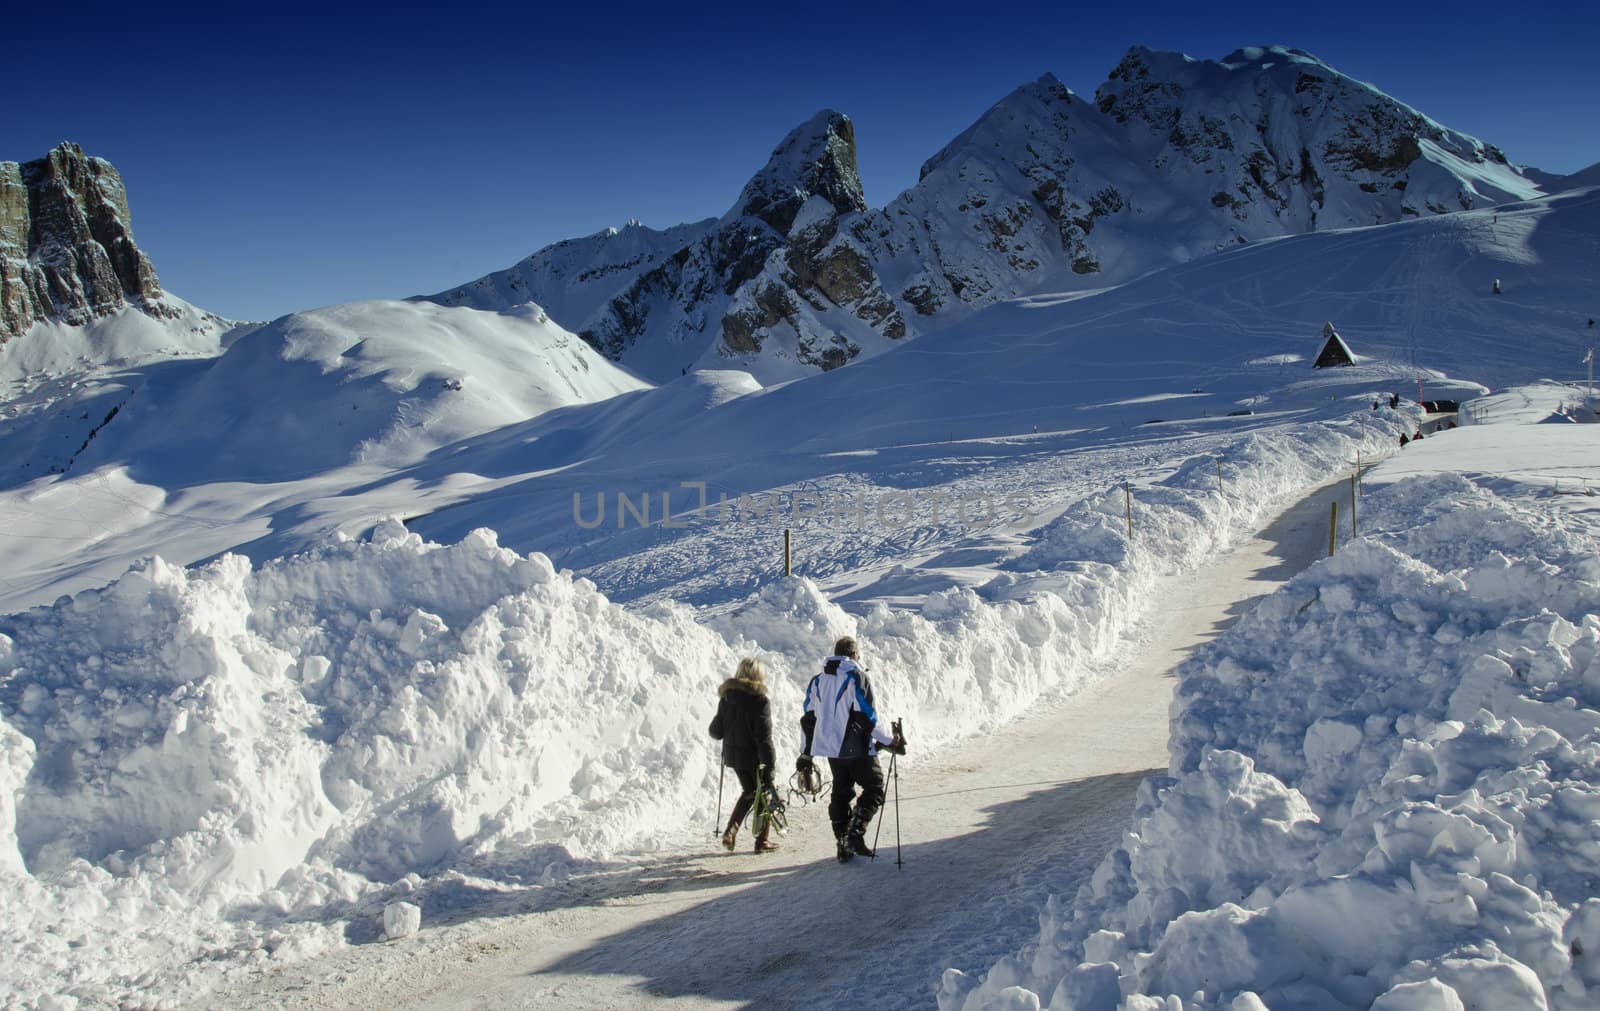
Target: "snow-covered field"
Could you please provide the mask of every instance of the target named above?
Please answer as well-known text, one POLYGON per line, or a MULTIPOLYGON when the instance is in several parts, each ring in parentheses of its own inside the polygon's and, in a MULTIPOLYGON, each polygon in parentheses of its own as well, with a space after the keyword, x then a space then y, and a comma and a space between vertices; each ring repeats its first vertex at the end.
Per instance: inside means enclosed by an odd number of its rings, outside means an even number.
MULTIPOLYGON (((1127 840, 1083 895, 1052 900, 1037 944, 978 978, 948 976, 945 1006, 1034 1006, 1097 1008, 1172 994, 1203 1007, 1357 1007, 1452 1007, 1443 987, 1580 1008, 1600 925, 1593 904, 1596 768, 1594 483, 1598 425, 1531 424, 1579 398, 1572 385, 1527 386, 1477 403, 1472 424, 1398 451, 1397 436, 1426 424, 1414 403, 1371 408, 1393 391, 1455 397, 1579 370, 1586 247, 1599 202, 1593 192, 1486 212, 1260 244, 1087 297, 1010 302, 866 363, 768 390, 737 373, 704 373, 647 389, 539 315, 374 302, 295 315, 233 338, 219 356, 118 364, 118 410, 57 477, 10 475, 0 495, 7 558, 0 598, 0 849, 6 1000, 23 1007, 195 1002, 232 971, 375 939, 385 906, 465 869, 548 881, 712 817, 717 769, 705 736, 717 681, 747 652, 766 658, 782 713, 837 634, 856 633, 924 752, 999 726, 1040 696, 1079 688, 1152 608, 1160 575, 1198 570, 1312 485, 1386 455, 1359 507, 1362 537, 1271 600, 1187 667, 1175 712, 1172 781, 1151 784, 1127 840), (1312 374, 1322 320, 1332 316, 1363 362, 1312 374), (799 577, 778 573, 782 528, 795 530, 799 577), (1506 297, 1487 295, 1480 270, 1506 277, 1506 297)), ((0 431, 6 449, 86 419, 85 390, 60 374, 15 385, 0 431)))

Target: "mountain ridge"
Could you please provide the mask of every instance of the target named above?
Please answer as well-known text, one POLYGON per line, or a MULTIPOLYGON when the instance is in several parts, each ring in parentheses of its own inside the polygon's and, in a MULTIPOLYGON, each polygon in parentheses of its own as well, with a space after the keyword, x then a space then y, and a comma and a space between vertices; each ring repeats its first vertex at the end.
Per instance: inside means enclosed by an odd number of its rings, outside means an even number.
POLYGON ((612 255, 630 229, 547 246, 515 266, 517 287, 508 289, 505 271, 421 299, 496 310, 525 292, 608 357, 657 382, 693 368, 737 367, 770 382, 827 370, 959 320, 977 308, 1050 287, 1072 290, 1115 284, 1163 266, 1266 238, 1457 211, 1541 194, 1540 182, 1510 163, 1497 147, 1437 123, 1410 106, 1337 70, 1307 51, 1282 46, 1244 47, 1213 61, 1133 45, 1089 100, 1076 94, 1048 72, 1006 95, 923 164, 918 182, 878 209, 866 206, 855 171, 855 130, 848 116, 826 109, 789 132, 722 218, 636 234, 634 256, 612 255), (581 306, 563 282, 580 257, 591 263, 581 306), (595 263, 608 269, 596 284, 595 263))

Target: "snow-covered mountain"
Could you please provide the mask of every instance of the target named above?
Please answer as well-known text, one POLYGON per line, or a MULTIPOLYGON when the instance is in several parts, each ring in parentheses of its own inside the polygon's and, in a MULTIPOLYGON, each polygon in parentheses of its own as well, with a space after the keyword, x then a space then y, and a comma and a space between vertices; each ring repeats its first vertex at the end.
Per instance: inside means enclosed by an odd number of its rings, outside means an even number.
MULTIPOLYGON (((1321 770, 1376 773, 1408 820, 1415 801, 1477 816, 1510 776, 1539 784, 1544 754, 1593 747, 1593 699, 1535 676, 1493 692, 1476 673, 1458 707, 1430 694, 1450 663, 1490 650, 1572 681, 1596 656, 1593 481, 1597 426, 1572 424, 1590 344, 1600 189, 1411 216, 1404 202, 1454 185, 1475 203, 1505 196, 1521 176, 1445 134, 1402 169, 1334 169, 1320 125, 1322 197, 1302 200, 1298 168, 1272 199, 1155 210, 1151 179, 1196 196, 1249 181, 1255 112, 1241 112, 1234 140, 1179 144, 1147 121, 1172 90, 1128 92, 1127 71, 1104 112, 1047 79, 1023 89, 932 161, 921 185, 881 212, 863 206, 848 120, 826 113, 793 135, 725 217, 665 233, 637 227, 556 247, 442 305, 427 301, 354 303, 294 314, 183 352, 160 320, 128 306, 86 324, 36 323, 0 351, 0 544, 0 944, 15 955, 0 979, 0 1003, 46 1006, 250 1006, 206 990, 322 953, 411 961, 419 946, 359 944, 397 901, 419 905, 429 927, 559 899, 563 878, 702 831, 718 811, 716 753, 702 736, 721 675, 747 653, 768 662, 775 712, 794 714, 820 648, 845 633, 868 645, 880 693, 918 730, 915 762, 962 738, 1004 734, 1033 702, 1100 678, 1153 611, 1175 606, 1158 580, 1202 566, 1313 485, 1388 453, 1417 466, 1474 445, 1451 469, 1475 471, 1498 411, 1470 403, 1457 430, 1400 452, 1396 437, 1431 424, 1411 395, 1459 397, 1538 377, 1568 381, 1510 393, 1553 419, 1535 457, 1525 436, 1506 442, 1481 491, 1526 482, 1526 509, 1476 510, 1463 487, 1423 485, 1389 513, 1361 502, 1364 540, 1273 610, 1257 637, 1222 654, 1259 673, 1260 705, 1225 708, 1261 776, 1230 780, 1175 764, 1186 780, 1147 791, 1144 857, 1104 865, 1080 932, 1028 870, 1018 932, 1045 957, 973 978, 947 974, 940 999, 977 1008, 1010 982, 1078 1000, 1081 961, 1115 993, 1194 994, 1214 961, 1241 987, 1273 971, 1308 918, 1343 924, 1365 894, 1404 932, 1374 958, 1319 937, 1269 1000, 1197 1007, 1359 1006, 1466 943, 1528 959, 1576 1011, 1600 970, 1564 953, 1600 949, 1600 903, 1579 860, 1593 790, 1539 831, 1447 838, 1338 807, 1320 838, 1338 845, 1262 847, 1284 869, 1271 895, 1227 874, 1241 799, 1328 795, 1296 766, 1308 742, 1321 770), (1490 741, 1485 780, 1442 773, 1432 790, 1402 762, 1452 737, 1435 729, 1484 702, 1539 737, 1525 755, 1490 741), (868 361, 766 388, 743 370, 672 370, 715 361, 744 311, 749 361, 766 375, 808 370, 924 334, 868 361), (528 301, 613 322, 621 359, 671 376, 643 384, 528 301), (1359 358, 1352 368, 1310 367, 1331 319, 1359 358), (1426 848, 1381 861, 1362 833, 1376 824, 1426 848), (1099 268, 1082 271, 1051 202, 1093 225, 1070 224, 1099 268), (1278 947, 1253 948, 1232 905, 1260 895, 1247 917, 1278 947), (1496 897, 1470 927, 1449 890, 1496 897), (1121 922, 1127 943, 1082 946, 1087 929, 1121 922), (1305 877, 1382 873, 1379 892, 1305 877), (1198 832, 1176 817, 1186 797, 1208 798, 1198 832), (1538 616, 1560 585, 1559 613, 1578 633, 1538 616), (1124 204, 1071 206, 1113 185, 1124 204), (1431 517, 1425 538, 1406 534, 1408 513, 1431 517), (1169 265, 1113 286, 1145 258, 1169 265), (1280 903, 1291 883, 1324 897, 1280 903), (781 577, 791 531, 796 577, 781 577)), ((912 971, 949 964, 948 939, 983 933, 954 905, 912 971)), ((370 992, 382 1007, 427 989, 387 980, 370 992)), ((693 865, 649 863, 652 880, 685 880, 693 865)), ((787 897, 755 881, 761 917, 787 897)), ((760 1004, 749 990, 682 995, 760 1004)), ((917 867, 937 867, 928 839, 915 840, 917 867)), ((641 970, 601 947, 595 965, 641 970)), ((1085 807, 1114 812, 1100 781, 1085 807)), ((1178 64, 1225 81, 1242 70, 1178 64)), ((811 872, 765 876, 809 889, 811 872)))
POLYGON ((510 269, 428 298, 443 304, 495 309, 532 298, 608 356, 657 381, 725 359, 761 359, 769 378, 837 367, 859 354, 864 343, 877 351, 907 333, 896 303, 877 284, 868 258, 856 246, 835 240, 843 223, 866 221, 869 213, 857 171, 854 127, 846 115, 825 110, 789 133, 723 217, 657 232, 638 224, 547 247, 510 269))
POLYGON ((226 345, 254 327, 227 320, 162 290, 152 263, 133 239, 127 193, 120 175, 108 161, 86 155, 78 145, 64 142, 38 161, 0 163, 0 447, 0 486, 64 471, 113 418, 148 375, 184 361, 216 358, 226 345))
POLYGON ((1600 185, 1600 162, 1570 174, 1549 173, 1529 166, 1520 167, 1521 174, 1535 181, 1546 193, 1555 193, 1573 189, 1584 188, 1600 185))
POLYGON ((0 288, 5 296, 0 352, 0 488, 110 460, 137 460, 141 471, 181 485, 197 475, 276 481, 360 462, 401 466, 448 442, 525 420, 548 410, 610 397, 643 387, 523 298, 505 312, 482 312, 416 302, 359 302, 294 313, 267 324, 235 323, 162 291, 150 260, 133 242, 125 186, 111 164, 65 142, 38 161, 0 163, 0 288))
POLYGON ((164 296, 153 263, 134 241, 126 192, 121 176, 108 161, 86 155, 78 144, 62 143, 41 159, 25 162, 0 162, 0 346, 26 333, 36 321, 82 325, 132 307, 158 319, 178 320, 190 315, 188 306, 164 296))
POLYGON ((1049 74, 1014 91, 924 164, 919 182, 881 210, 867 208, 857 175, 854 128, 847 116, 826 110, 790 132, 723 218, 657 231, 636 224, 542 249, 514 268, 429 297, 444 304, 496 309, 534 299, 609 357, 657 381, 694 367, 739 366, 768 381, 832 368, 961 318, 976 308, 1035 291, 1096 288, 1236 245, 1283 235, 1375 224, 1469 209, 1541 194, 1540 186, 1491 145, 1455 131, 1298 49, 1246 48, 1216 62, 1134 47, 1087 102, 1049 74))

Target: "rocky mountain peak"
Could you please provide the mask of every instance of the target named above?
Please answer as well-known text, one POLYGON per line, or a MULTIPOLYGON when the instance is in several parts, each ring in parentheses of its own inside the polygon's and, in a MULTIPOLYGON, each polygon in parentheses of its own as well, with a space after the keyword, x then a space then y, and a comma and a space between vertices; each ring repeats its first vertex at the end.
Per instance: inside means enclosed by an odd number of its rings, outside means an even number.
POLYGON ((1021 157, 1039 160, 1041 147, 1056 148, 1071 134, 1070 121, 1074 114, 1086 108, 1078 97, 1053 74, 1047 73, 1037 79, 1019 87, 995 104, 974 123, 923 164, 919 173, 919 183, 948 162, 972 152, 984 152, 1009 160, 1021 157))
POLYGON ((159 303, 162 293, 153 265, 135 243, 123 180, 109 162, 86 155, 78 144, 62 143, 40 159, 22 163, 0 161, 0 342, 25 332, 34 322, 48 319, 77 325, 132 304, 160 316, 168 313, 159 303))
POLYGON ((854 128, 850 118, 836 111, 825 109, 791 131, 774 150, 768 162, 745 186, 731 214, 763 220, 781 235, 788 232, 801 208, 814 195, 825 199, 836 213, 863 212, 868 209, 858 172, 854 128))
POLYGON ((1325 229, 1380 224, 1532 197, 1539 189, 1494 147, 1440 125, 1374 87, 1342 74, 1306 51, 1280 46, 1247 47, 1214 61, 1134 46, 1087 102, 1048 73, 1012 91, 925 163, 918 182, 878 210, 866 207, 857 172, 854 130, 849 118, 827 109, 787 134, 723 218, 666 230, 630 229, 594 241, 540 251, 512 276, 495 275, 462 289, 507 305, 533 296, 603 353, 653 379, 666 381, 692 368, 737 366, 767 381, 833 368, 947 324, 976 309, 1030 292, 1101 286, 1258 240, 1325 229))

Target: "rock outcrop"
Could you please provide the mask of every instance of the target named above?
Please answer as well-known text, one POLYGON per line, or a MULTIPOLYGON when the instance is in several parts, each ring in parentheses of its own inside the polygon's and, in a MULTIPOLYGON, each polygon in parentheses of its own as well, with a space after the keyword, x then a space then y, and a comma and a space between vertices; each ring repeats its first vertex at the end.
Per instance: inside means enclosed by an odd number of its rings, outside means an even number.
POLYGON ((77 325, 132 305, 158 316, 173 314, 161 301, 162 292, 152 263, 134 242, 124 184, 118 172, 107 161, 87 156, 77 144, 63 143, 35 162, 0 162, 0 344, 26 331, 33 323, 46 319, 77 325))
POLYGON ((825 110, 789 133, 723 217, 658 232, 637 223, 548 247, 508 270, 427 298, 445 304, 497 310, 520 301, 536 301, 604 354, 655 380, 669 378, 708 359, 764 360, 785 375, 840 366, 860 354, 865 344, 875 351, 908 333, 895 301, 879 285, 867 250, 849 238, 847 226, 870 215, 859 180, 853 123, 840 113, 825 110))
POLYGON ((846 116, 827 110, 789 133, 724 217, 658 232, 638 225, 548 247, 511 269, 430 298, 489 309, 534 299, 606 355, 661 381, 692 367, 735 364, 769 380, 834 368, 1001 300, 1042 290, 1074 290, 1116 283, 1160 267, 1275 236, 1383 223, 1536 196, 1541 188, 1494 147, 1453 130, 1302 51, 1279 47, 1242 49, 1217 62, 1134 47, 1088 102, 1048 74, 1014 91, 924 164, 919 181, 879 211, 866 206, 857 172, 854 126, 846 116))

